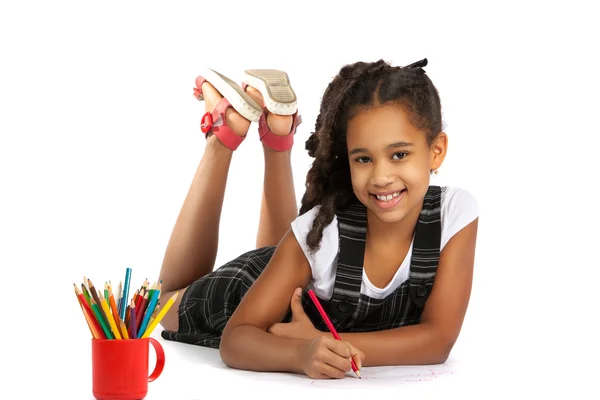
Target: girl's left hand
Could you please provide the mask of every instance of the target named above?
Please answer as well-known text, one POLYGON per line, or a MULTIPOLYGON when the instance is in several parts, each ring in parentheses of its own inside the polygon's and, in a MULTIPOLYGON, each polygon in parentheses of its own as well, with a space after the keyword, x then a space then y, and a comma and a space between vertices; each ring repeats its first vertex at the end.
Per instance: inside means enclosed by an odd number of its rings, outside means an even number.
POLYGON ((304 311, 301 298, 302 290, 298 287, 292 296, 291 303, 292 321, 288 323, 277 323, 271 326, 268 331, 276 336, 281 337, 304 339, 314 339, 322 335, 322 333, 316 329, 309 318, 304 311))

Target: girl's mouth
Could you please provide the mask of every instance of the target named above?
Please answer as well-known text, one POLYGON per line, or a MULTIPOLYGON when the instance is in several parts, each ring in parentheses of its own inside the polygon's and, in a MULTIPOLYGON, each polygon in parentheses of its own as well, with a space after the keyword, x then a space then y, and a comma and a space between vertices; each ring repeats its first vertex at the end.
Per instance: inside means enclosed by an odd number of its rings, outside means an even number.
POLYGON ((406 189, 402 189, 402 190, 385 195, 381 195, 369 194, 370 196, 378 207, 384 209, 390 209, 398 205, 404 196, 406 189))

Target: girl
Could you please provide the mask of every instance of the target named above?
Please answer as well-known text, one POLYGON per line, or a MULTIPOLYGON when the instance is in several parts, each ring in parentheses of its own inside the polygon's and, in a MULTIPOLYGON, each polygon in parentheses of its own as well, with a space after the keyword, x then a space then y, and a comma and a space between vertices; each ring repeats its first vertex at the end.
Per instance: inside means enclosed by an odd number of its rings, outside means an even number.
POLYGON ((343 67, 325 91, 314 131, 305 144, 310 156, 316 158, 307 176, 306 189, 298 215, 289 154, 299 121, 295 95, 286 72, 271 70, 248 70, 242 87, 212 69, 196 79, 195 97, 205 102, 206 112, 200 125, 207 138, 206 148, 174 228, 160 274, 164 299, 179 291, 177 301, 162 321, 164 339, 218 348, 223 361, 229 367, 259 371, 285 371, 303 373, 312 378, 342 378, 351 369, 351 359, 359 366, 443 363, 447 358, 460 332, 470 296, 478 219, 478 203, 467 191, 453 187, 430 186, 430 173, 436 173, 446 156, 447 136, 442 130, 440 101, 436 89, 422 68, 428 63, 426 59, 405 67, 394 67, 381 60, 374 63, 360 62, 343 67), (228 170, 233 153, 245 139, 251 122, 257 121, 265 159, 264 188, 256 248, 212 271, 217 249, 219 222, 228 170), (343 340, 334 340, 306 292, 313 288, 343 340))

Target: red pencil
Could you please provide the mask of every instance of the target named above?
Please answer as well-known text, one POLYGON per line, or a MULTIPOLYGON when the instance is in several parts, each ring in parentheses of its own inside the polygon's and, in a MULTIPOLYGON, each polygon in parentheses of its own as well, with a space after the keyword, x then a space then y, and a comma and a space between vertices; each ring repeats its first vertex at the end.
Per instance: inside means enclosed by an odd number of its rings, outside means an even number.
MULTIPOLYGON (((326 313, 312 289, 308 291, 308 293, 319 312, 328 327, 328 328, 336 340, 341 340, 341 339, 327 315, 326 313)), ((356 365, 353 359, 351 359, 351 364, 353 370, 359 378, 361 378, 360 374, 356 365)))

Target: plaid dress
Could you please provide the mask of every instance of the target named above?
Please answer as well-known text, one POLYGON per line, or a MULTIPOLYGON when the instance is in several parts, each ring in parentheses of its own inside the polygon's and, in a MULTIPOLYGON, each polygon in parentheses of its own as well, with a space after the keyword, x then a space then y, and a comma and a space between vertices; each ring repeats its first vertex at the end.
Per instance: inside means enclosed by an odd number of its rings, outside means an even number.
MULTIPOLYGON (((433 286, 440 253, 441 231, 440 200, 443 188, 430 185, 416 227, 410 268, 409 279, 401 284, 394 292, 381 299, 372 298, 360 293, 362 278, 367 225, 366 208, 355 198, 336 214, 339 228, 339 247, 334 287, 331 299, 319 299, 337 332, 362 332, 389 329, 418 323, 424 306, 433 286)), ((183 295, 179 310, 179 332, 163 330, 161 335, 165 339, 214 348, 219 348, 221 335, 227 322, 245 294, 266 266, 276 248, 272 246, 249 251, 194 282, 183 295)), ((302 296, 304 310, 318 330, 328 332, 326 326, 305 290, 302 296)), ((292 315, 289 311, 282 322, 290 322, 292 315)))

